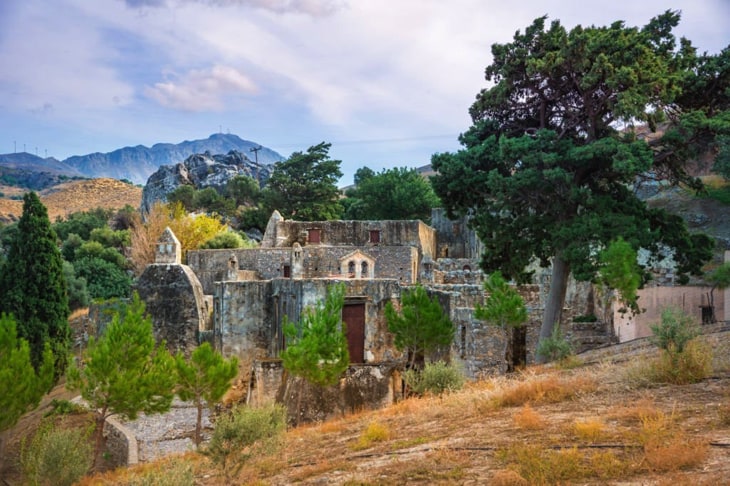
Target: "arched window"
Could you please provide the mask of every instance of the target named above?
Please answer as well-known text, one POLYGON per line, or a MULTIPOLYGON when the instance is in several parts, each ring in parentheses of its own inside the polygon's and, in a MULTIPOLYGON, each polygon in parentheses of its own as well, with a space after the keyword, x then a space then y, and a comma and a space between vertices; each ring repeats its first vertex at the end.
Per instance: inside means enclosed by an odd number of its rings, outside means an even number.
POLYGON ((369 277, 368 266, 368 262, 366 261, 362 261, 361 264, 361 278, 367 278, 369 277))
POLYGON ((355 276, 355 263, 354 261, 350 261, 348 264, 348 275, 350 278, 354 278, 355 276))

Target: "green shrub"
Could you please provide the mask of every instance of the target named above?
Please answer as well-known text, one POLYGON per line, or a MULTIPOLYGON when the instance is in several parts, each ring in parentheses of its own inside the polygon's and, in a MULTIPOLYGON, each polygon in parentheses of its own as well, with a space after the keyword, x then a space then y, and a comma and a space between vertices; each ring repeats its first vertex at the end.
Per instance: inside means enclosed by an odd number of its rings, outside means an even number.
POLYGON ((407 370, 404 374, 404 379, 409 388, 416 394, 421 395, 428 393, 436 395, 440 395, 448 391, 455 391, 460 389, 464 386, 465 378, 463 372, 460 366, 452 364, 448 364, 442 361, 438 361, 433 363, 427 363, 422 371, 411 369, 407 370))
POLYGON ((208 240, 200 246, 200 249, 232 249, 244 247, 245 243, 244 239, 239 234, 232 231, 227 231, 216 235, 212 238, 208 240))
POLYGON ((274 452, 281 445, 286 425, 286 410, 282 405, 275 404, 266 407, 254 408, 242 406, 236 407, 229 413, 222 416, 216 421, 210 442, 204 452, 213 462, 221 467, 227 479, 236 474, 248 459, 255 456, 274 452))
POLYGON ((666 308, 662 313, 661 322, 650 327, 653 333, 652 341, 661 349, 674 353, 682 353, 686 345, 692 340, 700 334, 700 330, 693 318, 679 309, 673 308, 666 308))
POLYGON ((556 325, 553 329, 552 335, 548 338, 541 339, 537 347, 537 355, 545 358, 549 361, 562 361, 574 353, 571 344, 566 339, 561 332, 559 326, 556 325))
POLYGON ((93 463, 93 448, 87 439, 88 433, 78 429, 64 429, 54 427, 51 422, 45 421, 41 425, 28 446, 24 442, 21 449, 21 465, 29 484, 34 485, 42 485, 51 484, 59 486, 71 485, 83 477, 93 463))
POLYGON ((53 409, 46 413, 45 416, 56 415, 65 415, 76 414, 84 412, 84 408, 80 405, 64 399, 59 400, 54 398, 51 402, 50 406, 53 409))
POLYGON ((712 349, 696 340, 692 340, 686 344, 681 353, 670 350, 662 350, 660 356, 650 365, 650 381, 657 383, 687 384, 700 382, 712 373, 712 349))

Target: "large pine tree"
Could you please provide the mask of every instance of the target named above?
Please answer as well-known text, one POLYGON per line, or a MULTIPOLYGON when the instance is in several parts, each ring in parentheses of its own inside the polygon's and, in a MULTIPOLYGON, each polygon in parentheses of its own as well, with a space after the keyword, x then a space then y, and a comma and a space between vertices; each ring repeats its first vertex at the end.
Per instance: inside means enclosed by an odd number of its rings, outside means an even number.
POLYGON ((62 268, 62 260, 55 234, 51 227, 47 212, 36 193, 30 192, 24 195, 23 213, 18 223, 18 230, 10 246, 7 260, 0 272, 0 311, 13 315, 18 325, 18 336, 29 343, 32 363, 37 370, 42 363, 45 344, 49 343, 55 359, 55 375, 57 379, 65 370, 70 339, 70 329, 68 324, 69 308, 65 281, 62 268))
POLYGON ((684 166, 690 151, 680 149, 701 144, 685 129, 655 145, 631 128, 639 122, 652 128, 665 118, 676 124, 672 116, 692 108, 681 95, 693 92, 685 82, 697 61, 689 41, 682 40, 679 50, 671 30, 679 23, 679 13, 667 11, 639 29, 617 21, 609 26, 566 29, 556 20, 547 26, 545 17, 538 18, 522 33, 516 32, 513 42, 492 46, 493 62, 485 70, 489 86, 480 92, 470 110, 474 125, 459 138, 465 149, 455 153, 436 154, 431 163, 440 174, 433 179, 434 187, 450 214, 467 214, 485 246, 481 267, 490 272, 498 270, 511 278, 530 279, 525 269, 534 260, 553 270, 540 333, 541 340, 551 336, 554 324, 560 321, 569 275, 581 280, 593 280, 599 268, 597 254, 620 236, 635 249, 646 248, 656 260, 670 255, 675 261, 680 282, 686 281, 689 274, 700 274, 702 266, 712 255, 713 240, 704 235, 690 234, 682 218, 648 206, 631 189, 637 179, 655 177, 701 189, 701 182, 688 176, 684 166))

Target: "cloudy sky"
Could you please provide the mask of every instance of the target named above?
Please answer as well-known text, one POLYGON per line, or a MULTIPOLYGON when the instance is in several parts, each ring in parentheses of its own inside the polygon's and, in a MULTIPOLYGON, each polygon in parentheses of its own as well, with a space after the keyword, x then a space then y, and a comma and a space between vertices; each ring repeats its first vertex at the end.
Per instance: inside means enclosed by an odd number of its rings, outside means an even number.
POLYGON ((688 37, 700 50, 716 53, 729 43, 730 0, 450 0, 0 0, 0 153, 26 152, 62 159, 72 155, 106 152, 125 146, 206 138, 214 132, 229 132, 273 149, 285 156, 323 141, 332 143, 331 157, 342 160, 343 183, 349 183, 356 168, 416 167, 429 163, 431 153, 457 150, 457 136, 470 125, 467 110, 479 90, 484 87, 483 70, 490 61, 490 44, 510 41, 514 33, 544 14, 567 25, 605 25, 619 19, 638 26, 667 9, 682 10, 682 21, 676 33, 688 37))

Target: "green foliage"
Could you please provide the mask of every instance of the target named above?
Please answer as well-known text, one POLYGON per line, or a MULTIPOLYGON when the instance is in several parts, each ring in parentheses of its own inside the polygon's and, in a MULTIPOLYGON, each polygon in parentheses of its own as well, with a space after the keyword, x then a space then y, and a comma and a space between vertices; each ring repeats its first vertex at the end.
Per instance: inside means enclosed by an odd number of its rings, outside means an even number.
POLYGON ((70 331, 67 319, 70 313, 61 257, 57 244, 57 238, 51 227, 46 208, 34 192, 24 194, 23 213, 18 223, 17 231, 10 246, 7 261, 0 270, 0 312, 13 314, 18 326, 18 335, 29 343, 33 366, 38 370, 42 362, 46 343, 50 344, 55 360, 55 378, 59 379, 66 367, 70 342, 70 331))
POLYGON ((92 299, 108 299, 118 297, 126 298, 130 295, 132 280, 129 274, 124 270, 115 264, 101 258, 95 257, 84 257, 76 260, 73 264, 77 278, 82 278, 86 280, 87 289, 89 294, 92 299))
POLYGON ((201 438, 200 432, 201 428, 202 410, 205 404, 212 408, 230 388, 232 380, 236 377, 238 370, 238 362, 236 357, 226 360, 219 353, 215 351, 209 343, 205 342, 193 351, 188 361, 180 352, 175 359, 175 366, 178 378, 176 393, 182 401, 194 401, 198 411, 196 426, 195 442, 196 446, 200 444, 201 438))
POLYGON ((425 222, 429 222, 432 208, 440 206, 440 202, 433 190, 429 181, 422 177, 417 169, 400 168, 385 169, 377 174, 357 173, 358 184, 354 190, 348 192, 348 209, 344 216, 346 219, 363 220, 415 220, 419 219, 425 222))
POLYGON ((188 211, 193 211, 195 208, 194 201, 196 190, 192 185, 182 185, 167 194, 166 199, 169 204, 173 204, 180 203, 188 211))
POLYGON ((195 209, 199 209, 224 215, 231 213, 235 210, 235 201, 227 198, 222 195, 213 187, 207 187, 194 192, 193 199, 193 206, 195 209))
POLYGON ((89 241, 97 242, 108 248, 113 248, 121 251, 131 243, 130 238, 130 233, 128 229, 122 230, 114 230, 108 226, 103 228, 96 228, 91 231, 89 241))
POLYGON ((541 339, 536 349, 536 353, 548 361, 561 361, 567 359, 574 353, 571 345, 563 335, 558 326, 554 326, 550 337, 541 339))
POLYGON ((406 383, 410 390, 419 395, 431 394, 436 395, 441 395, 446 392, 457 391, 463 387, 465 380, 463 370, 459 367, 453 364, 448 364, 440 360, 433 363, 427 363, 422 371, 413 369, 406 370, 403 376, 406 383))
POLYGON ((322 386, 335 384, 349 365, 348 343, 345 334, 345 325, 342 321, 342 308, 344 304, 345 290, 344 284, 329 286, 325 301, 305 310, 300 322, 296 325, 285 319, 284 331, 287 341, 287 347, 280 355, 284 368, 292 374, 303 378, 310 383, 322 386))
POLYGON ((243 208, 237 212, 236 216, 238 220, 238 229, 245 230, 253 228, 259 229, 260 231, 264 231, 271 213, 263 207, 259 206, 260 207, 247 208, 243 208))
POLYGON ((88 345, 82 356, 83 367, 71 366, 67 375, 67 388, 78 391, 96 413, 95 450, 98 457, 103 447, 103 424, 109 416, 116 414, 133 420, 140 411, 149 414, 165 412, 170 409, 176 378, 174 361, 163 345, 156 346, 150 317, 146 316, 144 304, 136 293, 131 302, 120 312, 114 314, 112 321, 100 339, 90 338, 88 345))
POLYGON ((24 443, 21 452, 21 465, 28 483, 35 486, 46 485, 71 486, 84 476, 92 464, 92 448, 87 441, 87 432, 81 429, 63 428, 54 427, 52 423, 44 420, 29 445, 24 443))
POLYGON ((515 346, 515 329, 524 326, 528 319, 528 315, 524 300, 515 289, 508 284, 499 271, 490 274, 484 283, 484 287, 488 294, 487 300, 484 306, 477 305, 475 311, 475 318, 485 320, 488 324, 500 327, 506 332, 505 349, 504 353, 508 371, 513 371, 515 364, 514 350, 515 346))
POLYGON ((74 233, 70 233, 67 237, 62 243, 61 248, 61 253, 64 260, 68 262, 73 262, 76 257, 76 250, 80 248, 84 244, 84 240, 78 235, 74 233))
POLYGON ((600 269, 600 281, 605 285, 618 291, 621 297, 621 301, 635 313, 639 312, 637 292, 641 284, 642 269, 637 262, 637 251, 627 242, 620 237, 610 243, 608 247, 599 254, 600 269))
POLYGON ((52 227, 61 241, 66 240, 71 233, 80 236, 82 240, 87 241, 90 239, 91 233, 94 229, 107 227, 109 221, 112 217, 113 211, 109 209, 100 208, 96 208, 91 210, 83 212, 76 212, 69 215, 64 219, 58 218, 52 227))
POLYGON ((106 247, 97 241, 89 241, 81 244, 81 246, 75 250, 74 257, 74 261, 85 259, 90 259, 97 258, 108 262, 121 269, 125 269, 128 265, 127 261, 123 255, 116 249, 111 247, 106 247))
POLYGON ((342 209, 339 199, 340 194, 336 184, 342 175, 340 168, 341 161, 330 159, 328 154, 331 144, 323 143, 308 148, 307 153, 295 152, 286 160, 277 164, 274 168, 265 188, 262 192, 264 206, 269 214, 274 210, 278 210, 284 218, 302 221, 316 221, 336 219, 340 217, 342 209))
POLYGON ((216 235, 212 238, 208 240, 200 246, 200 249, 232 249, 244 247, 246 243, 239 233, 228 231, 216 235))
POLYGON ((69 415, 83 413, 85 412, 85 408, 78 404, 65 399, 56 399, 52 399, 50 404, 51 410, 45 413, 45 417, 61 415, 69 415))
POLYGON ((406 351, 410 366, 412 369, 418 361, 424 359, 441 348, 448 347, 453 340, 454 330, 453 324, 443 310, 436 297, 430 298, 425 290, 420 284, 413 288, 405 290, 401 297, 401 308, 399 313, 390 301, 386 306, 385 313, 389 331, 394 334, 394 344, 398 350, 406 351))
POLYGON ((50 389, 54 373, 53 369, 54 361, 48 344, 46 344, 43 360, 37 374, 31 362, 29 345, 26 341, 17 337, 16 324, 13 318, 4 313, 0 317, 0 411, 0 433, 14 425, 23 414, 37 406, 42 396, 50 389))
POLYGON ((67 261, 63 261, 63 273, 66 281, 69 307, 72 311, 77 309, 86 307, 89 305, 90 297, 88 292, 86 279, 80 276, 76 276, 75 270, 73 265, 67 261))
POLYGON ((220 417, 217 421, 209 444, 204 452, 214 463, 222 468, 226 477, 229 481, 240 469, 247 460, 260 455, 272 453, 281 446, 284 432, 286 428, 286 409, 278 403, 264 407, 254 408, 239 406, 234 408, 231 412, 220 417))
POLYGON ((226 196, 233 199, 236 207, 244 205, 253 206, 257 204, 259 200, 261 190, 259 186, 259 182, 255 179, 251 177, 243 175, 237 175, 228 181, 226 185, 225 192, 226 196))
POLYGON ((661 349, 669 352, 681 354, 688 343, 700 334, 700 329, 692 317, 681 310, 676 308, 667 308, 663 310, 660 323, 654 324, 650 326, 653 334, 652 341, 661 349))
POLYGON ((490 324, 506 329, 513 327, 520 327, 524 326, 528 318, 527 309, 522 298, 516 290, 511 287, 499 271, 490 274, 484 283, 484 287, 488 294, 487 300, 485 306, 476 305, 475 313, 475 317, 486 321, 490 324))
POLYGON ((465 148, 457 153, 433 155, 432 164, 439 174, 431 180, 450 214, 472 215, 471 223, 484 243, 483 268, 488 272, 499 270, 511 278, 528 281, 527 265, 536 258, 544 267, 554 262, 561 271, 554 273, 540 335, 548 338, 561 313, 569 272, 580 280, 594 280, 600 265, 591 255, 595 248, 604 248, 619 235, 635 247, 647 248, 657 260, 664 256, 662 249, 667 247, 677 263, 678 275, 700 274, 702 265, 711 257, 713 244, 709 236, 689 234, 683 219, 649 207, 629 189, 638 177, 651 170, 672 181, 698 185, 683 169, 687 158, 675 151, 676 158, 664 151, 670 142, 650 145, 647 139, 617 130, 617 126, 645 122, 652 126, 681 92, 680 80, 689 73, 687 45, 677 52, 672 31, 679 21, 679 14, 667 12, 651 20, 644 28, 628 27, 618 21, 607 27, 576 27, 568 31, 556 20, 548 26, 544 17, 536 19, 524 32, 517 32, 512 43, 492 45, 493 62, 484 71, 490 86, 480 92, 470 110, 474 125, 459 138, 465 148))

